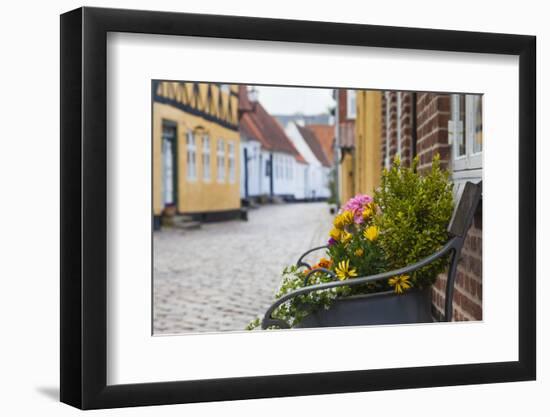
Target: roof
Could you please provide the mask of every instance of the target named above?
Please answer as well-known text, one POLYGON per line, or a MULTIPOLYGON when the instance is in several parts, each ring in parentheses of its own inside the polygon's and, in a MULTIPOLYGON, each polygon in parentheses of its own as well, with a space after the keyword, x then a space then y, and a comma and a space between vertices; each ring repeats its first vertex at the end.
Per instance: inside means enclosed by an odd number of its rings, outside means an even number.
POLYGON ((313 130, 311 130, 307 125, 306 127, 296 124, 296 126, 301 135, 315 156, 319 161, 323 165, 327 167, 331 167, 331 162, 328 158, 324 151, 320 141, 317 137, 313 130))
POLYGON ((268 149, 272 149, 272 145, 261 131, 255 122, 252 113, 247 112, 242 114, 239 123, 239 131, 247 137, 259 141, 264 148, 268 149))
POLYGON ((250 111, 252 110, 252 104, 249 100, 248 96, 247 87, 246 85, 239 85, 238 88, 238 108, 239 112, 250 111))
POLYGON ((295 147, 287 136, 282 127, 266 110, 259 101, 255 103, 251 103, 248 99, 246 91, 246 86, 242 85, 239 88, 239 109, 241 113, 239 128, 243 134, 252 139, 256 139, 261 143, 263 147, 270 150, 288 153, 294 156, 298 162, 305 162, 305 160, 295 147))
POLYGON ((334 125, 322 124, 310 124, 306 127, 311 130, 312 130, 319 141, 328 160, 332 162, 334 159, 334 149, 333 147, 334 143, 335 129, 334 125))

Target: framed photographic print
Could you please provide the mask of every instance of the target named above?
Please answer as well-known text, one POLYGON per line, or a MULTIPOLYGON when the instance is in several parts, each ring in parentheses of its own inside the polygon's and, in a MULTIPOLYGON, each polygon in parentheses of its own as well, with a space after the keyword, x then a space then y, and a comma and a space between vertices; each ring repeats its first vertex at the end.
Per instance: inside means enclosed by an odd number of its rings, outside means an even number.
POLYGON ((536 376, 535 257, 536 234, 535 155, 535 38, 530 36, 241 17, 108 9, 82 8, 61 15, 61 401, 85 409, 533 380, 536 376))

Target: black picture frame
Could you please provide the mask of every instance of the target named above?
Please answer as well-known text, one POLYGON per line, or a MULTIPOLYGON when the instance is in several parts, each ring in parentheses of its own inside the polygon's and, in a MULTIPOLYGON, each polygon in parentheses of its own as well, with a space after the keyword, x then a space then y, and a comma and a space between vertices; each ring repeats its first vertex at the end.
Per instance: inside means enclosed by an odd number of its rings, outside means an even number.
POLYGON ((84 7, 61 15, 61 242, 61 401, 82 409, 89 409, 320 394, 532 380, 536 378, 536 190, 536 38, 531 36, 334 23, 162 12, 93 8, 84 7), (120 32, 328 44, 514 55, 519 57, 519 302, 519 361, 507 362, 264 376, 107 386, 107 304, 107 151, 106 134, 107 122, 106 99, 107 95, 106 42, 108 32, 120 32))

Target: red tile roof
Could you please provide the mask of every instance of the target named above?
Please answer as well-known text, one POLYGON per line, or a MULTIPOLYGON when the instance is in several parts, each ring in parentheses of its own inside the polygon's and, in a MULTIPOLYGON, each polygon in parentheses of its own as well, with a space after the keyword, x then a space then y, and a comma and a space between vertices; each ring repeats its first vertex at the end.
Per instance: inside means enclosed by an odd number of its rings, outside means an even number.
POLYGON ((333 162, 334 158, 334 151, 333 144, 334 146, 335 127, 334 125, 320 124, 308 124, 307 128, 313 131, 315 135, 321 144, 323 150, 329 161, 333 162))
POLYGON ((239 112, 250 111, 252 110, 252 104, 249 100, 247 90, 247 86, 243 85, 239 85, 238 88, 238 106, 239 112))
POLYGON ((317 137, 313 130, 309 129, 309 125, 304 127, 297 124, 296 125, 301 135, 304 139, 316 157, 323 166, 329 167, 332 165, 331 162, 325 153, 321 144, 321 142, 317 137))
POLYGON ((241 115, 239 126, 240 130, 247 136, 258 140, 265 149, 288 153, 294 156, 298 162, 306 162, 285 133, 281 125, 266 110, 259 101, 255 103, 250 103, 246 90, 246 86, 242 85, 239 88, 239 108, 241 115))
POLYGON ((272 149, 272 145, 262 133, 258 126, 255 123, 253 114, 247 112, 242 114, 239 123, 239 130, 246 136, 258 140, 264 148, 270 150, 272 149))

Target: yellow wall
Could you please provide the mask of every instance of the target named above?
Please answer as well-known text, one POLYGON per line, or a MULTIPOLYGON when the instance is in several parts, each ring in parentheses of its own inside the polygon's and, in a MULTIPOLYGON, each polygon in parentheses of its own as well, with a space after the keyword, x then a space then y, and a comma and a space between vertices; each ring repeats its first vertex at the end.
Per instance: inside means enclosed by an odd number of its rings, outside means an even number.
POLYGON ((355 127, 355 151, 354 170, 355 176, 354 193, 368 194, 373 195, 375 189, 380 185, 381 169, 381 107, 382 99, 381 92, 377 91, 368 91, 362 90, 357 92, 356 98, 357 108, 357 115, 355 127))
MULTIPOLYGON (((177 184, 177 208, 180 213, 191 213, 234 210, 240 208, 240 138, 238 130, 229 129, 218 123, 181 110, 168 104, 154 102, 153 107, 153 209, 155 215, 160 215, 163 209, 162 188, 162 162, 161 147, 162 125, 164 120, 176 123, 177 129, 177 184), (189 130, 196 132, 196 180, 187 180, 186 141, 186 135, 189 130), (202 152, 202 143, 203 133, 210 137, 210 181, 203 180, 202 152), (217 181, 217 140, 223 140, 225 144, 225 178, 223 184, 217 181), (233 182, 229 181, 228 151, 228 145, 231 141, 234 145, 235 177, 233 182)), ((237 111, 236 104, 232 110, 237 111)), ((231 118, 236 115, 230 114, 231 118)))
POLYGON ((342 159, 340 166, 339 179, 340 177, 340 202, 342 205, 356 194, 353 193, 355 188, 354 183, 354 157, 350 152, 346 152, 342 159))

